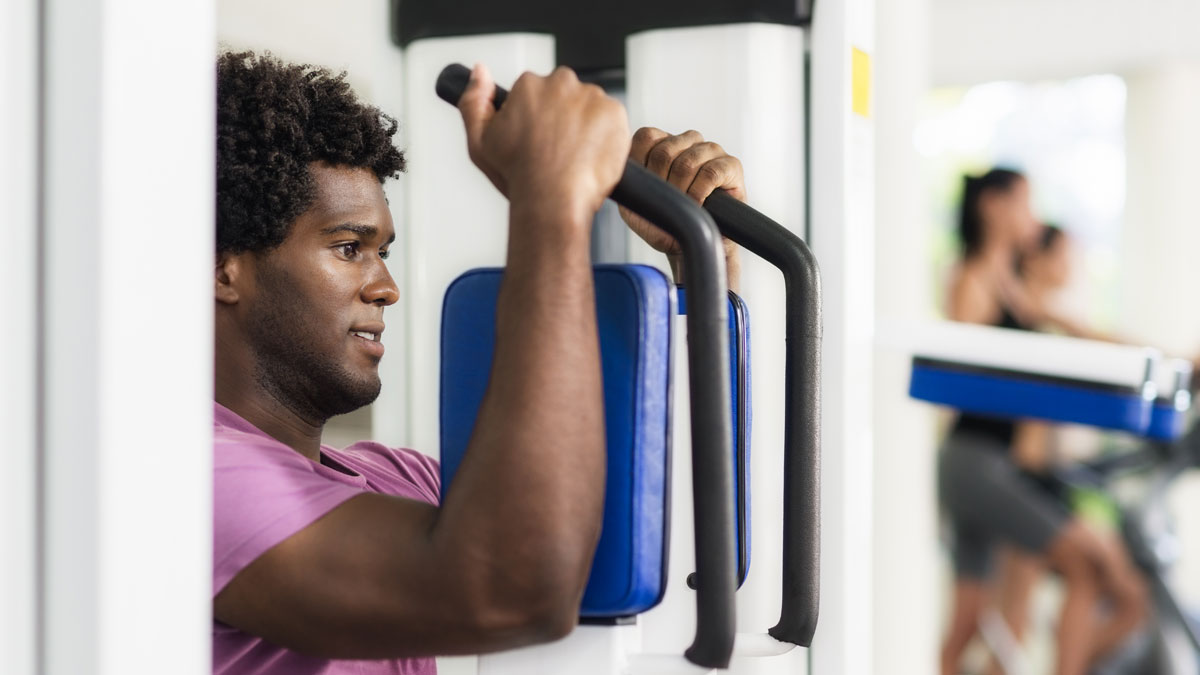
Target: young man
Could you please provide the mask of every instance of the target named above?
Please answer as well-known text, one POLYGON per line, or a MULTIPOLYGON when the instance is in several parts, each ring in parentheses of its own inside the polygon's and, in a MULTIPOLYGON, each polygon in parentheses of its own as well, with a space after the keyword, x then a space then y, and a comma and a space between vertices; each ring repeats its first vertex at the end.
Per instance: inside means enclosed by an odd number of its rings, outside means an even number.
MULTIPOLYGON (((595 86, 581 84, 567 68, 543 78, 528 74, 517 80, 502 111, 492 111, 490 76, 478 66, 460 105, 472 159, 511 203, 507 271, 498 303, 495 365, 471 443, 449 495, 441 496, 436 463, 415 452, 364 441, 339 450, 320 444, 325 420, 370 403, 379 393, 384 309, 399 298, 385 261, 396 233, 380 184, 405 169, 403 155, 391 145, 396 122, 356 100, 342 76, 247 53, 226 53, 218 61, 217 255, 215 269, 214 671, 221 673, 434 673, 433 655, 479 653, 557 639, 573 629, 600 527, 604 485, 604 436, 601 381, 588 247, 591 217, 618 180, 628 153, 700 200, 719 187, 744 196, 739 162, 693 132, 677 136, 645 128, 630 142, 624 109, 595 86)), ((674 242, 646 222, 632 219, 634 229, 670 255, 674 242)))

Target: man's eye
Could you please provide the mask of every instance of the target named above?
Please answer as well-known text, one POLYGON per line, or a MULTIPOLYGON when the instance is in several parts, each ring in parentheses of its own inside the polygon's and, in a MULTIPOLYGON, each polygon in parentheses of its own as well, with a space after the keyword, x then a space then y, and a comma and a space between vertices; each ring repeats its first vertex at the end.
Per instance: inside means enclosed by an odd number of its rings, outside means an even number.
POLYGON ((349 242, 338 245, 337 248, 346 258, 352 259, 358 256, 359 248, 359 242, 349 242))
POLYGON ((390 254, 390 250, 384 249, 385 250, 380 250, 379 255, 381 259, 386 260, 389 258, 390 254))

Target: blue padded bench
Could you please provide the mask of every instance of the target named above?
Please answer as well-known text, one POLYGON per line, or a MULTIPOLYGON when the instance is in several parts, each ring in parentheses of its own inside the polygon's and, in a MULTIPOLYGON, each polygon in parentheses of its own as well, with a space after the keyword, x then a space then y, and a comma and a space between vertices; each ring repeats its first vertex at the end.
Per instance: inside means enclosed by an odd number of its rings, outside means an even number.
POLYGON ((912 362, 910 397, 976 414, 1008 419, 1031 419, 1080 424, 1144 435, 1150 430, 1153 404, 1158 395, 1154 376, 1160 359, 1157 350, 993 327, 942 321, 919 332, 912 362))

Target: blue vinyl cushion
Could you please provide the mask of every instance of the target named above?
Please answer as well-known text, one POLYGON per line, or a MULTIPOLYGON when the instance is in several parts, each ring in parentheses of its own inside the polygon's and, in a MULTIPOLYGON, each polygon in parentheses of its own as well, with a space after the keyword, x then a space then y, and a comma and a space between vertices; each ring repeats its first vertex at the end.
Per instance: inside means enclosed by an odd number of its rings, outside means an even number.
POLYGON ((1041 377, 1035 374, 1006 371, 989 372, 982 369, 965 369, 952 364, 917 358, 913 362, 910 386, 910 397, 973 413, 1008 419, 1036 419, 1080 424, 1141 434, 1146 433, 1151 420, 1151 402, 1137 390, 1106 385, 1091 385, 1081 381, 1041 377))
MULTIPOLYGON (((586 617, 622 617, 643 612, 659 602, 665 589, 665 562, 669 463, 671 339, 673 308, 672 284, 658 271, 646 266, 604 265, 595 267, 595 291, 603 373, 607 444, 607 483, 603 528, 580 612, 586 617)), ((503 272, 500 268, 468 271, 448 288, 443 306, 440 421, 442 484, 452 493, 452 478, 464 455, 487 386, 494 349, 496 301, 503 272)))

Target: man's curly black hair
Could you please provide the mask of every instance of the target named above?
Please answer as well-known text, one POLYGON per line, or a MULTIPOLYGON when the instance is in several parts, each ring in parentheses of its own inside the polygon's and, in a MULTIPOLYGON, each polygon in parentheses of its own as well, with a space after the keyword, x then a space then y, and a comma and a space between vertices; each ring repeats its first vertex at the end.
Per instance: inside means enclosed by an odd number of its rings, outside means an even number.
POLYGON ((316 160, 338 166, 370 169, 381 182, 405 170, 405 157, 391 142, 398 126, 394 119, 359 101, 345 80, 345 73, 335 74, 319 66, 288 64, 269 54, 256 55, 252 52, 224 52, 217 61, 217 252, 267 251, 283 243, 291 224, 310 206, 315 197, 315 186, 308 167, 316 160))

